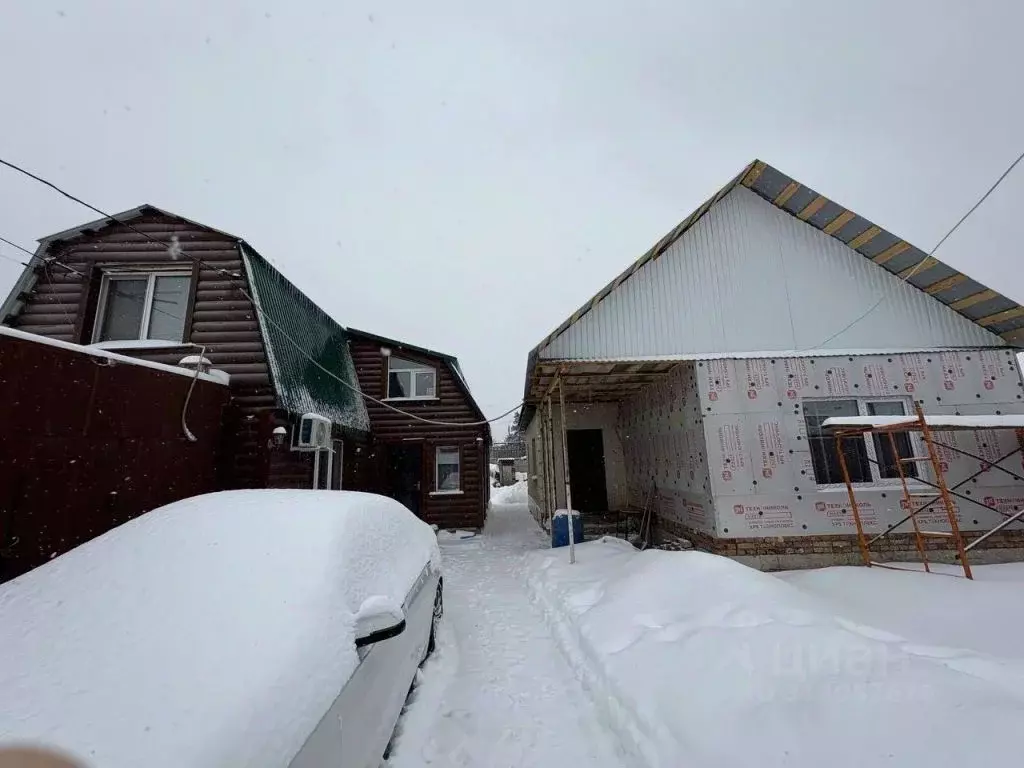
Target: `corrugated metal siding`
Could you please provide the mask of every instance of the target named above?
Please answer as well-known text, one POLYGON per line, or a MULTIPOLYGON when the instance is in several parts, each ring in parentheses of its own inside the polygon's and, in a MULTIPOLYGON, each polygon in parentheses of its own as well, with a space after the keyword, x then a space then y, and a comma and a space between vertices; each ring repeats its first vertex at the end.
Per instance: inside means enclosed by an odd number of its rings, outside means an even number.
POLYGON ((609 358, 764 350, 912 348, 1002 346, 1005 342, 873 263, 835 239, 783 212, 744 187, 736 187, 662 255, 646 264, 539 353, 545 359, 609 358), (841 330, 884 296, 878 307, 845 331, 841 330))

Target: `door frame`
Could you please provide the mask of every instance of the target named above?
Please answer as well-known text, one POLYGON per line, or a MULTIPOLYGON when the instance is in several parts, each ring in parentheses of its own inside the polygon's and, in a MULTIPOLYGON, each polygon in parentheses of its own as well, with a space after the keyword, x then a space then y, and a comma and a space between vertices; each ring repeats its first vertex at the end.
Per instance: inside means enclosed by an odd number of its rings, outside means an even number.
POLYGON ((603 428, 597 427, 587 427, 589 428, 566 429, 566 456, 569 467, 569 482, 573 492, 573 505, 577 510, 584 512, 575 488, 573 488, 574 482, 582 473, 572 471, 573 457, 574 452, 571 437, 574 433, 579 437, 580 433, 596 433, 600 440, 601 456, 600 474, 603 480, 600 492, 604 502, 604 509, 590 510, 596 512, 609 512, 611 507, 608 489, 607 454, 603 428))
POLYGON ((400 452, 419 453, 419 462, 409 461, 410 468, 415 464, 418 470, 417 477, 418 488, 415 489, 417 508, 414 512, 418 518, 423 519, 428 495, 428 486, 432 483, 428 479, 428 462, 433 462, 433 454, 424 440, 397 440, 383 443, 385 451, 384 464, 383 491, 394 499, 396 490, 393 481, 395 471, 392 462, 393 456, 400 452))

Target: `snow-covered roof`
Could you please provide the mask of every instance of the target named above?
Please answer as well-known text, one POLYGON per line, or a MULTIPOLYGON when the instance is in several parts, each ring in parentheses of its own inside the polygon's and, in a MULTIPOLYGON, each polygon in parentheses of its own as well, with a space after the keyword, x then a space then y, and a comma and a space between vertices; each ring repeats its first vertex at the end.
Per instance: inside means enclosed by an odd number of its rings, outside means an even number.
POLYGON ((402 602, 426 563, 439 559, 434 531, 393 500, 371 494, 331 491, 261 490, 211 494, 181 501, 140 516, 0 587, 0 742, 43 742, 103 768, 218 768, 229 765, 275 768, 288 765, 335 700, 358 663, 354 639, 354 616, 366 599, 379 595, 402 602))
MULTIPOLYGON (((196 377, 196 372, 192 370, 122 355, 94 346, 85 346, 26 332, 5 326, 0 326, 0 335, 62 349, 122 364, 148 368, 191 378, 196 377)), ((229 384, 228 374, 219 371, 215 373, 198 373, 198 379, 223 385, 229 384)), ((175 347, 190 346, 186 344, 176 344, 175 347)))
POLYGON ((280 407, 295 415, 314 413, 322 415, 339 426, 362 432, 369 432, 370 422, 349 349, 347 331, 243 240, 238 242, 257 312, 271 377, 280 407))
MULTIPOLYGON (((924 418, 927 426, 941 431, 991 429, 1024 429, 1024 414, 988 415, 932 415, 926 414, 924 418)), ((874 429, 889 429, 896 427, 911 429, 918 428, 919 423, 916 418, 908 416, 859 416, 855 417, 829 417, 822 424, 827 428, 874 429)))

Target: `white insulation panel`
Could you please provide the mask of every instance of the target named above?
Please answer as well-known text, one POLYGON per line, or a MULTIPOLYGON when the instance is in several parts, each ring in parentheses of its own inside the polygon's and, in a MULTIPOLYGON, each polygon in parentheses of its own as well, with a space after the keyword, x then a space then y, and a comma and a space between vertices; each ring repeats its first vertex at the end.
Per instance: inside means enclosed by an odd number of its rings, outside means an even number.
MULTIPOLYGON (((919 400, 927 413, 947 415, 1024 414, 1024 390, 1012 351, 991 349, 836 357, 698 361, 682 363, 661 382, 620 405, 620 429, 631 505, 642 505, 656 485, 659 514, 718 537, 803 536, 855 532, 846 485, 816 483, 804 409, 807 400, 855 400, 864 411, 868 402, 900 402, 909 415, 919 400)), ((977 499, 1008 513, 1024 507, 1024 484, 995 468, 979 474, 980 461, 939 446, 947 483, 954 485, 978 474, 957 490, 966 498, 956 499, 960 526, 967 531, 989 530, 1003 517, 970 500, 977 499)), ((879 533, 908 514, 898 479, 876 479, 856 486, 856 497, 867 533, 879 533)), ((994 462, 1019 447, 1015 430, 985 430, 935 433, 936 440, 994 462)), ((943 506, 936 506, 918 515, 924 528, 941 531, 950 529, 943 506)), ((999 465, 1024 476, 1024 462, 1018 451, 999 465)), ((911 436, 916 455, 925 452, 919 437, 911 436)), ((876 455, 869 435, 866 451, 876 455)), ((928 465, 921 465, 927 479, 932 479, 928 465)), ((911 531, 909 522, 897 530, 911 531)), ((928 491, 922 483, 914 491, 928 491)))

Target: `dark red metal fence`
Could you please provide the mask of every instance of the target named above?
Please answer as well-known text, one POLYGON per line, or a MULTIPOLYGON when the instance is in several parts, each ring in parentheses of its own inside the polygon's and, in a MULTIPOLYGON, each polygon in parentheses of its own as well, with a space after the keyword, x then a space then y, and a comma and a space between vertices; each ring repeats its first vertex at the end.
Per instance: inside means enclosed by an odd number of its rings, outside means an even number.
POLYGON ((215 490, 222 421, 229 399, 228 387, 200 379, 195 382, 186 414, 188 427, 198 440, 189 442, 180 423, 191 377, 132 363, 120 362, 14 336, 0 335, 0 581, 14 577, 144 512, 176 500, 215 490))

